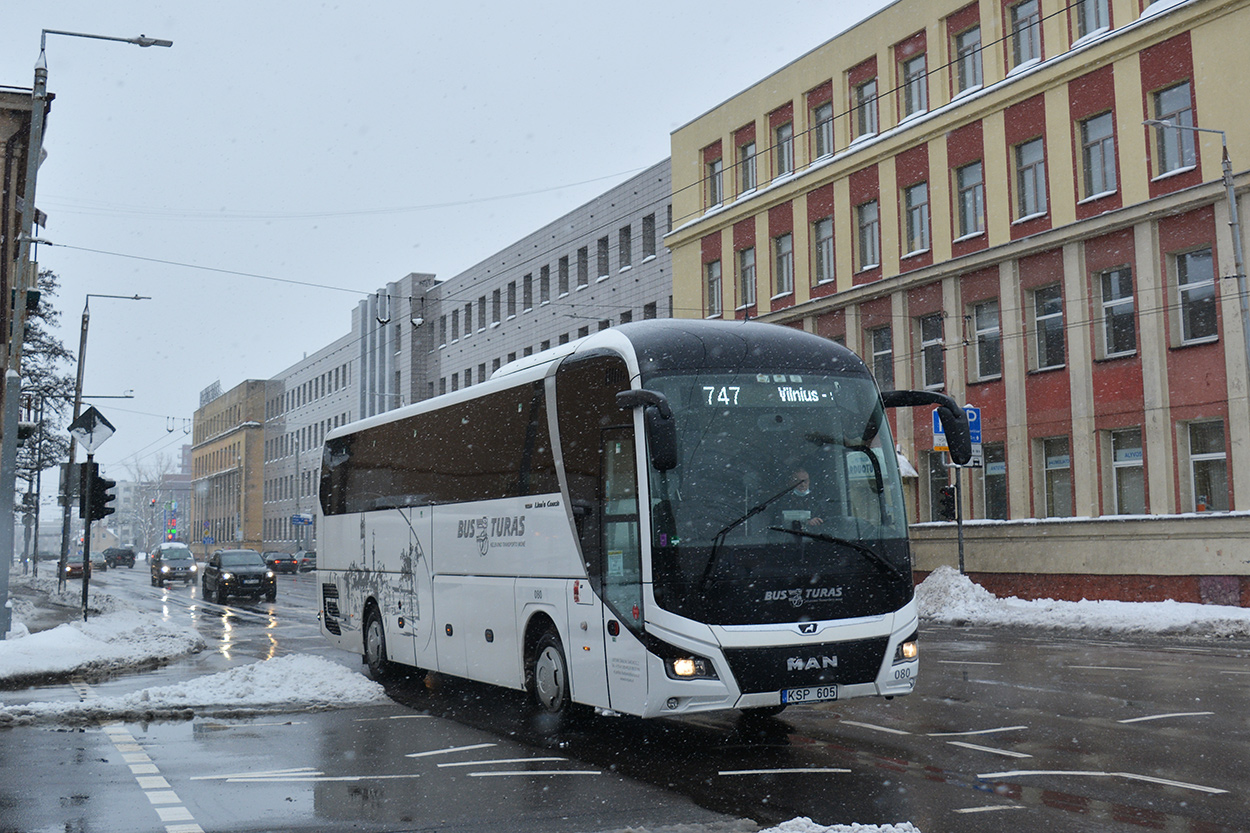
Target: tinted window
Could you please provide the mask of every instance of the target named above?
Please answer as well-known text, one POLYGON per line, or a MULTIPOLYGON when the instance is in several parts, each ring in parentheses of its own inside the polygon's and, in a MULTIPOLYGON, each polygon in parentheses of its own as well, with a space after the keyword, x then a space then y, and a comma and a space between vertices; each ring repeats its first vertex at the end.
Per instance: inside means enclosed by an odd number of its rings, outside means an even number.
POLYGON ((264 562, 259 555, 253 552, 229 552, 221 554, 221 566, 226 567, 251 566, 264 566, 264 562))

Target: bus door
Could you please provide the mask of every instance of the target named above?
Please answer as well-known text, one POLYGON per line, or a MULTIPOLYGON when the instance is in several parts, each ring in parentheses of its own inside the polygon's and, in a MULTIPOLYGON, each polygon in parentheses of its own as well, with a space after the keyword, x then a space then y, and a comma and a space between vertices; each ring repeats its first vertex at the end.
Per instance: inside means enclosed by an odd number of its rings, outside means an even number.
POLYGON ((611 709, 639 714, 646 705, 647 681, 646 652, 636 634, 642 628, 642 569, 637 467, 633 426, 619 426, 604 429, 601 434, 600 521, 599 525, 601 558, 598 577, 604 600, 603 633, 611 709))

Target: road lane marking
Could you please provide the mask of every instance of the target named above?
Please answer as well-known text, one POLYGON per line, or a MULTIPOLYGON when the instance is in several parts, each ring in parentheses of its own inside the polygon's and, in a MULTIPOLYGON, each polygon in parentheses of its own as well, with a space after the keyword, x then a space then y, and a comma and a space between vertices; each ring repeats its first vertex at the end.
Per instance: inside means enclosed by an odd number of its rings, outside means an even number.
POLYGON ((480 766, 486 766, 498 764, 531 763, 529 762, 556 762, 567 761, 567 758, 559 757, 539 757, 535 758, 520 758, 455 762, 448 762, 436 764, 438 768, 451 767, 480 766))
POLYGON ((768 769, 734 770, 718 771, 719 776, 759 775, 809 773, 823 773, 848 774, 853 771, 845 768, 831 767, 814 767, 810 768, 786 768, 768 769))
POLYGON ((497 745, 494 743, 482 743, 478 744, 434 750, 423 752, 406 754, 406 757, 415 758, 454 753, 492 747, 497 745))
POLYGON ((954 813, 967 814, 1004 811, 1019 810, 1025 809, 1025 807, 1016 805, 1008 806, 991 806, 955 809, 954 813))
POLYGON ((1122 772, 1043 770, 1030 771, 1026 770, 1016 770, 1003 772, 978 774, 978 778, 984 780, 993 780, 1029 776, 1044 776, 1048 775, 1061 776, 1092 777, 1118 777, 1145 782, 1194 790, 1214 794, 1227 794, 1227 790, 1184 782, 1122 772))
POLYGON ((1066 668, 1081 670, 1112 671, 1141 672, 1143 668, 1131 667, 1103 666, 1077 665, 1070 665, 1066 668))
POLYGON ((254 777, 271 777, 297 775, 321 775, 321 772, 310 767, 281 769, 257 772, 233 773, 229 774, 198 776, 193 776, 188 780, 227 780, 254 777))
POLYGON ((1206 711, 1204 712, 1186 712, 1161 714, 1145 716, 1129 719, 1125 719, 1117 721, 1118 723, 1127 724, 1171 718, 1206 716, 1213 716, 1215 712, 1206 711))
POLYGON ((1013 726, 961 732, 942 732, 928 733, 928 737, 941 737, 972 736, 990 734, 1012 731, 1026 730, 1030 727, 1022 726, 1013 726))
POLYGON ((515 771, 495 771, 473 772, 469 773, 469 777, 504 777, 527 776, 567 776, 571 775, 596 776, 603 774, 599 771, 581 770, 517 770, 515 771))
POLYGON ((412 714, 410 715, 395 715, 384 717, 358 718, 352 722, 373 722, 391 720, 422 719, 432 719, 433 715, 419 714, 412 714))
POLYGON ((962 748, 1010 757, 1019 758, 1030 758, 1034 756, 1028 754, 994 748, 958 741, 947 741, 948 744, 962 748))
POLYGON ((158 816, 162 822, 181 821, 194 821, 193 817, 188 808, 181 806, 175 807, 161 807, 155 808, 158 816))
POLYGON ((157 790, 155 791, 148 791, 145 793, 151 804, 156 805, 182 804, 183 802, 173 790, 157 790))
POLYGON ((295 774, 287 776, 238 776, 225 779, 226 783, 281 783, 304 782, 348 782, 378 780, 413 779, 421 777, 420 773, 381 775, 328 776, 318 772, 305 774, 295 774))
POLYGON ((935 660, 939 664, 973 665, 990 666, 1001 666, 1002 662, 982 661, 960 660, 935 660))
POLYGON ((898 735, 911 735, 912 733, 907 731, 866 723, 848 720, 842 720, 841 723, 862 728, 898 735))

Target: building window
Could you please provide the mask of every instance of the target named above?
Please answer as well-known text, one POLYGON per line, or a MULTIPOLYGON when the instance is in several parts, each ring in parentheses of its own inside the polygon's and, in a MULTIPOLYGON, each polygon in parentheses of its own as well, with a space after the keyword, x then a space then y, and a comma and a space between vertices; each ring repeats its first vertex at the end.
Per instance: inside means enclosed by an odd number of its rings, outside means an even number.
POLYGON ((794 286, 793 235, 787 233, 774 238, 775 294, 779 296, 793 293, 794 286))
POLYGON ((569 259, 567 255, 559 258, 557 271, 558 275, 557 279, 558 283, 558 294, 561 296, 567 295, 570 290, 570 276, 569 259))
POLYGON ((502 297, 500 289, 494 289, 492 295, 492 325, 496 326, 500 324, 502 319, 502 297))
POLYGON ((776 176, 782 176, 792 173, 794 169, 793 124, 788 122, 777 127, 774 134, 775 142, 775 152, 776 176))
POLYGON ((921 348, 921 378, 924 389, 935 390, 944 388, 944 356, 943 317, 941 312, 921 317, 919 321, 921 348))
POLYGON ((996 299, 973 304, 972 317, 975 334, 976 381, 981 381, 1002 377, 1002 356, 999 305, 996 299))
POLYGON ((904 118, 927 111, 927 78, 926 55, 922 53, 902 62, 901 69, 903 92, 902 101, 904 118))
POLYGON ((756 259, 754 246, 738 251, 738 267, 741 307, 749 307, 756 304, 756 259))
POLYGON ((657 302, 649 302, 644 304, 643 313, 643 319, 646 320, 657 319, 657 302))
POLYGON ((710 208, 723 204, 723 161, 720 157, 706 164, 707 198, 707 204, 710 208))
POLYGON ((929 206, 927 182, 921 182, 906 188, 904 192, 904 207, 906 219, 907 254, 927 251, 930 247, 929 222, 929 206))
POLYGON ((1226 452, 1223 421, 1211 421, 1188 424, 1188 438, 1193 511, 1227 511, 1229 507, 1226 452))
POLYGON ((1078 37, 1084 37, 1099 31, 1109 28, 1109 0, 1077 0, 1076 4, 1077 26, 1078 37))
POLYGON ((756 144, 752 141, 738 146, 739 179, 740 193, 745 193, 754 190, 757 186, 756 155, 756 144))
POLYGON ((1039 138, 1020 144, 1015 148, 1016 164, 1017 208, 1017 220, 1043 215, 1047 209, 1044 150, 1043 139, 1039 138))
POLYGON ((707 317, 716 317, 722 314, 721 270, 721 263, 718 259, 705 265, 705 307, 707 311, 707 317))
POLYGON ((929 500, 929 520, 934 521, 947 520, 942 508, 942 489, 949 484, 950 476, 943 452, 929 452, 926 454, 927 460, 927 472, 929 500))
POLYGON ((1073 501, 1071 467, 1068 437, 1045 438, 1041 442, 1044 465, 1044 517, 1071 517, 1073 513, 1073 501))
MULTIPOLYGON (((445 347, 447 343, 447 315, 441 315, 439 321, 439 343, 440 347, 445 347)), ((297 405, 299 404, 297 398, 297 405)))
POLYGON ((814 108, 813 113, 814 159, 833 154, 833 107, 831 102, 826 102, 814 108))
POLYGON ((656 223, 654 213, 642 217, 642 255, 644 259, 656 256, 656 223))
POLYGON ((1113 129, 1113 117, 1110 111, 1081 122, 1080 126, 1085 197, 1088 198, 1115 192, 1117 187, 1115 148, 1113 129))
POLYGON ((589 264, 588 247, 583 246, 578 249, 577 256, 577 285, 579 289, 589 286, 589 264))
POLYGON ((857 232, 857 253, 858 259, 856 272, 876 267, 880 264, 880 223, 878 202, 875 200, 856 206, 857 232))
POLYGON ((1146 510, 1142 433, 1140 427, 1110 431, 1109 435, 1114 491, 1113 513, 1118 515, 1145 514, 1146 510))
POLYGON ((529 274, 524 275, 522 285, 522 309, 530 312, 533 308, 533 276, 530 272, 529 274))
POLYGON ((832 218, 824 218, 816 222, 813 229, 814 253, 814 275, 817 285, 833 281, 835 277, 834 266, 834 234, 832 218))
POLYGON ((1217 338, 1217 314, 1212 249, 1207 248, 1177 255, 1175 259, 1179 300, 1180 330, 1182 344, 1207 341, 1217 338))
POLYGON ((987 519, 1008 519, 1008 501, 1005 450, 1004 443, 984 443, 983 448, 983 466, 982 471, 984 515, 987 519))
POLYGON ((451 339, 453 343, 458 341, 460 336, 460 330, 459 323, 460 319, 459 314, 459 310, 453 310, 451 314, 451 339))
POLYGON ((983 77, 982 72, 981 41, 979 26, 975 26, 955 35, 954 44, 956 71, 956 93, 961 93, 981 86, 983 77))
POLYGON ((540 305, 549 303, 551 299, 550 290, 550 270, 549 266, 545 265, 540 268, 539 287, 539 301, 540 305))
POLYGON ((873 78, 856 86, 854 92, 854 105, 856 112, 856 138, 875 134, 878 129, 878 114, 877 79, 873 78))
POLYGON ((958 238, 973 236, 984 232, 985 205, 985 195, 982 163, 977 161, 958 168, 955 175, 958 206, 958 238))
POLYGON ((1036 369, 1040 370, 1061 367, 1065 364, 1065 345, 1061 286, 1055 285, 1038 290, 1033 293, 1033 311, 1036 334, 1035 348, 1036 352, 1036 369))
POLYGON ((610 270, 610 249, 609 238, 606 236, 598 239, 597 244, 597 274, 599 278, 605 278, 609 276, 610 270))
POLYGON ((889 325, 871 330, 869 339, 872 352, 872 370, 878 386, 881 390, 895 390, 892 329, 889 325))
POLYGON ((507 289, 507 316, 509 319, 514 318, 517 313, 517 290, 516 281, 508 282, 507 289))
MULTIPOLYGON (((1192 130, 1163 127, 1155 128, 1157 155, 1157 174, 1161 175, 1174 171, 1191 168, 1196 165, 1195 135, 1192 130)), ((1193 116, 1189 82, 1184 82, 1153 94, 1155 118, 1182 127, 1193 127, 1193 116)))
POLYGON ((1130 354, 1136 351, 1133 283, 1131 269, 1127 266, 1103 272, 1099 277, 1103 318, 1103 336, 1104 358, 1130 354))
POLYGON ((1041 33, 1039 4, 1038 0, 1025 0, 1010 7, 1009 13, 1010 21, 1013 68, 1037 59, 1041 58, 1041 33))
POLYGON ((618 229, 618 264, 620 269, 624 269, 632 266, 632 226, 627 225, 618 229))

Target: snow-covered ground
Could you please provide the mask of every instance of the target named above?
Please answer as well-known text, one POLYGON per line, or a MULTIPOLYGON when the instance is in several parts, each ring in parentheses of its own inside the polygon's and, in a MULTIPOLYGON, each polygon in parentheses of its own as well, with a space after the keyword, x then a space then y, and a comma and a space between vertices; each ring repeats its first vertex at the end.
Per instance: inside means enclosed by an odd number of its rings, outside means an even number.
MULTIPOLYGON (((312 655, 291 655, 263 661, 178 684, 143 689, 126 695, 75 702, 37 702, 6 706, 0 699, 0 727, 33 723, 94 723, 106 720, 185 719, 198 715, 241 715, 258 712, 294 712, 370 703, 385 698, 382 687, 348 668, 312 655)), ((1170 602, 1144 603, 999 599, 949 566, 937 569, 916 590, 922 621, 933 623, 1025 627, 1081 632, 1238 637, 1250 637, 1250 609, 1170 602)), ((32 635, 21 621, 34 618, 37 612, 19 597, 14 606, 14 628, 0 645, 0 684, 12 685, 39 676, 64 676, 72 673, 121 672, 158 665, 173 658, 205 649, 204 640, 193 630, 180 628, 152 615, 130 609, 105 594, 93 594, 92 605, 99 612, 86 622, 74 621, 32 635)), ((921 833, 911 824, 822 826, 800 817, 760 833, 921 833)), ((73 593, 61 598, 44 585, 38 587, 50 603, 74 607, 73 593)))

